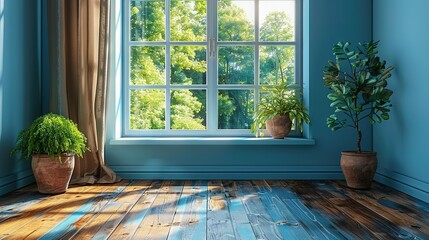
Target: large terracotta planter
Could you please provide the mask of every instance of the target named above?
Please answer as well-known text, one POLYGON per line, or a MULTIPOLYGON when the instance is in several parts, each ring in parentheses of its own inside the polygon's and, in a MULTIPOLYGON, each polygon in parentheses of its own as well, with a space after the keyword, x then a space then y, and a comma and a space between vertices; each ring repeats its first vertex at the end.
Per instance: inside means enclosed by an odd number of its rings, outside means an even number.
POLYGON ((360 153, 349 151, 343 151, 341 157, 341 167, 345 177, 348 187, 358 189, 370 189, 373 179, 377 166, 377 161, 376 152, 364 152, 360 153))
POLYGON ((291 129, 292 125, 292 123, 290 119, 288 114, 284 115, 278 115, 276 116, 272 119, 266 121, 266 127, 268 132, 272 137, 273 138, 278 139, 282 139, 288 135, 291 129))
POLYGON ((75 161, 74 155, 67 155, 65 154, 61 156, 61 163, 57 156, 53 159, 47 155, 41 154, 40 155, 34 154, 32 157, 32 169, 37 183, 38 189, 40 193, 49 194, 57 194, 66 192, 69 184, 74 167, 75 161))

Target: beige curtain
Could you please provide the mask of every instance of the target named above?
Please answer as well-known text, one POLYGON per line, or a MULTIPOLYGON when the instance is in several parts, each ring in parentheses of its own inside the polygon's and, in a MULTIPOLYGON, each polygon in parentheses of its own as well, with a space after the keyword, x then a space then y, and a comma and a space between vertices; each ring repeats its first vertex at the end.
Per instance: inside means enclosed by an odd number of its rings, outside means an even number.
POLYGON ((108 183, 115 182, 120 180, 112 170, 105 165, 104 152, 106 120, 106 99, 108 80, 108 59, 110 0, 47 0, 48 26, 49 63, 50 73, 50 110, 68 117, 78 124, 79 129, 88 137, 88 145, 91 151, 86 153, 82 159, 77 158, 72 179, 72 183, 108 183))

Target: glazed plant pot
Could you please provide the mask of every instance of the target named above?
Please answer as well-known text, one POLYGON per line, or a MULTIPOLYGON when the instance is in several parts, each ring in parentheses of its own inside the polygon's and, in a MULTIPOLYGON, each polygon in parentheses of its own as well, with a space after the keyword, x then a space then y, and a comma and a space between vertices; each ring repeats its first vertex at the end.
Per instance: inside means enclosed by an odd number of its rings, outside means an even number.
POLYGON ((45 194, 58 194, 66 192, 71 178, 75 163, 74 155, 67 155, 65 154, 61 155, 61 162, 59 161, 58 156, 52 159, 48 155, 44 154, 33 154, 32 157, 32 168, 37 184, 39 192, 45 194))
POLYGON ((288 135, 290 131, 292 126, 292 122, 290 119, 288 114, 284 115, 278 115, 273 118, 266 121, 266 128, 269 134, 275 139, 282 139, 288 135))
POLYGON ((348 187, 356 189, 370 189, 373 179, 375 173, 377 168, 377 161, 376 152, 363 152, 359 153, 351 151, 343 151, 341 154, 341 167, 345 177, 348 187))

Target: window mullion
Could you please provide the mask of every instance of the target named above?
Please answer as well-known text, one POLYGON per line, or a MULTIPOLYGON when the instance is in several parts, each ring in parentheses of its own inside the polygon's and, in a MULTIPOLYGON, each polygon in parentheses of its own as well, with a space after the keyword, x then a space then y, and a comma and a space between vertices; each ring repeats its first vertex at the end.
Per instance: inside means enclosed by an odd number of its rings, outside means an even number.
POLYGON ((256 113, 256 106, 258 105, 259 101, 259 68, 260 64, 259 59, 259 50, 260 46, 259 41, 259 0, 255 0, 255 10, 254 8, 255 14, 255 33, 254 62, 254 76, 255 74, 254 84, 255 88, 254 89, 254 107, 256 113))
POLYGON ((123 29, 125 34, 123 34, 122 39, 123 43, 125 43, 125 47, 123 47, 124 56, 124 60, 122 76, 122 83, 124 87, 122 91, 124 102, 124 106, 122 109, 123 118, 122 119, 123 123, 122 133, 127 134, 130 127, 130 83, 129 79, 130 65, 129 56, 130 48, 129 44, 131 39, 130 24, 130 4, 131 4, 130 0, 126 0, 125 8, 124 10, 125 16, 124 20, 127 23, 123 25, 123 29))
POLYGON ((216 132, 218 125, 218 112, 217 89, 217 26, 217 1, 212 1, 208 0, 207 3, 207 79, 207 119, 207 130, 210 135, 216 132), (211 45, 212 50, 208 48, 210 41, 215 43, 211 45), (213 57, 209 55, 214 54, 213 57))
POLYGON ((166 77, 166 82, 165 95, 166 99, 165 118, 165 129, 170 131, 171 127, 171 114, 170 110, 171 102, 170 93, 171 65, 171 60, 170 39, 171 35, 170 28, 170 0, 165 0, 165 5, 166 29, 166 33, 165 54, 165 61, 166 67, 165 65, 166 77))
POLYGON ((302 59, 302 51, 303 53, 302 44, 302 11, 303 13, 302 6, 302 0, 296 0, 295 3, 295 35, 295 83, 299 84, 301 86, 301 90, 303 88, 302 69, 303 64, 302 59))

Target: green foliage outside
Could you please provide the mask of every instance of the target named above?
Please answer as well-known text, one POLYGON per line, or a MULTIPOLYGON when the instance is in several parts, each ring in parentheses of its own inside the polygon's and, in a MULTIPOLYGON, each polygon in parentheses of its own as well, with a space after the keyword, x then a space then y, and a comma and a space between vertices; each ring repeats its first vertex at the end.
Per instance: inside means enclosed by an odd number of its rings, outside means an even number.
POLYGON ((87 140, 83 133, 79 131, 76 124, 70 120, 60 115, 50 113, 35 119, 28 128, 20 132, 16 141, 16 147, 13 149, 12 154, 21 153, 21 159, 29 159, 32 154, 48 154, 51 158, 58 157, 59 161, 61 161, 61 154, 65 153, 68 154, 73 153, 82 158, 84 152, 88 150, 86 143, 87 140))
MULTIPOLYGON (((185 85, 206 84, 206 46, 172 46, 169 50, 171 55, 170 71, 171 79, 166 79, 166 67, 165 58, 168 51, 162 46, 132 46, 130 50, 130 84, 136 86, 165 85, 167 80, 173 85, 185 85)), ((171 129, 180 129, 199 130, 206 129, 206 90, 180 89, 167 93, 163 90, 134 90, 130 91, 130 129, 165 129, 166 116, 165 111, 165 93, 170 97, 171 107, 170 111, 171 129)), ((170 11, 171 41, 206 42, 206 22, 207 16, 206 1, 171 1, 170 11)), ((225 46, 218 48, 218 84, 224 86, 231 84, 247 84, 252 86, 255 80, 254 71, 255 63, 254 46, 225 46)), ((165 7, 164 1, 131 1, 130 12, 130 32, 132 41, 165 41, 166 18, 164 13, 165 7)), ((249 129, 253 121, 255 94, 253 90, 218 90, 218 129, 249 129)), ((294 46, 261 46, 259 71, 260 76, 255 79, 264 85, 276 85, 282 82, 294 83, 294 46)), ((254 23, 249 21, 245 16, 245 11, 234 4, 229 0, 218 1, 218 41, 253 41, 255 32, 254 23)), ((294 41, 294 30, 285 12, 273 11, 267 15, 266 20, 260 25, 260 41, 294 41)))
POLYGON ((380 59, 378 55, 378 42, 359 43, 356 47, 353 47, 350 42, 340 42, 334 45, 332 51, 337 61, 328 61, 329 66, 325 66, 323 74, 324 83, 332 92, 327 96, 332 102, 330 106, 335 108, 335 113, 327 118, 327 123, 328 127, 335 131, 344 127, 351 127, 355 129, 357 135, 356 152, 361 152, 361 143, 362 135, 360 122, 364 120, 369 120, 372 125, 376 122, 380 123, 384 120, 388 120, 391 105, 390 101, 393 91, 387 88, 387 79, 391 77, 392 66, 386 67, 386 61, 380 59))

